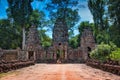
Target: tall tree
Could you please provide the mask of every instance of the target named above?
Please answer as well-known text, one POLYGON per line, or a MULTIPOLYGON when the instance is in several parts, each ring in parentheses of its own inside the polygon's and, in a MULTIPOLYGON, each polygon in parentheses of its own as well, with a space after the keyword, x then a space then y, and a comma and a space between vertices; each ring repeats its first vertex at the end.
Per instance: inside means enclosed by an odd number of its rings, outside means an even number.
POLYGON ((7 0, 8 2, 9 7, 11 16, 14 20, 16 24, 21 26, 22 27, 23 35, 22 48, 23 50, 25 47, 25 29, 27 25, 26 24, 28 23, 30 14, 31 14, 32 10, 31 4, 32 0, 7 0))
POLYGON ((0 22, 0 47, 4 49, 16 49, 17 47, 21 47, 21 37, 22 39, 20 31, 18 27, 19 26, 13 26, 10 22, 10 20, 6 19, 1 19, 0 22))
POLYGON ((33 10, 32 15, 31 13, 29 21, 32 25, 33 23, 36 27, 43 28, 46 22, 45 21, 45 15, 43 11, 40 11, 36 9, 37 10, 33 10))
POLYGON ((95 25, 96 28, 101 30, 104 29, 104 25, 103 23, 104 19, 103 21, 104 17, 104 14, 105 10, 104 9, 105 5, 105 1, 103 0, 88 0, 88 6, 93 16, 94 21, 95 25))
POLYGON ((119 48, 120 46, 120 0, 108 0, 108 14, 110 15, 110 19, 112 24, 110 28, 111 41, 112 40, 119 48))
POLYGON ((78 12, 76 8, 74 7, 77 6, 78 2, 78 0, 73 0, 75 1, 71 0, 51 0, 47 5, 47 11, 48 9, 50 13, 50 17, 53 22, 53 24, 55 20, 60 17, 61 18, 65 19, 66 22, 69 30, 72 29, 72 28, 79 19, 81 17, 78 16, 78 12))
POLYGON ((97 43, 99 43, 102 41, 98 42, 100 41, 96 38, 100 35, 104 35, 105 37, 106 33, 104 32, 107 32, 108 27, 109 27, 106 20, 107 20, 107 16, 105 14, 106 1, 104 0, 88 0, 88 5, 91 12, 93 16, 95 27, 94 31, 95 29, 95 35, 97 43))

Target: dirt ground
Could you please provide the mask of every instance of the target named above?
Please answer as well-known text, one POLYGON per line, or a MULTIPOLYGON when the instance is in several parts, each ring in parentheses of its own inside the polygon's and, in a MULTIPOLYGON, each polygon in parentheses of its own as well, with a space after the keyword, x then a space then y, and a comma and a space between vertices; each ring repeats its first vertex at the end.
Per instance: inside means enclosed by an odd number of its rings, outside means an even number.
POLYGON ((12 71, 12 73, 5 76, 1 78, 0 79, 1 80, 120 80, 120 76, 115 75, 108 72, 105 72, 101 70, 92 68, 88 66, 87 66, 84 64, 36 64, 36 65, 24 68, 14 71, 12 71))

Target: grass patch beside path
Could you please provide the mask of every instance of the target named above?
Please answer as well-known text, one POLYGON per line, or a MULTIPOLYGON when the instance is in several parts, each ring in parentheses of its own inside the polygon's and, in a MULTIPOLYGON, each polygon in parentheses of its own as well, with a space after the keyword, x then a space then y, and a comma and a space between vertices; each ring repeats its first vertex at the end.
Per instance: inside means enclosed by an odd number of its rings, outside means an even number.
POLYGON ((4 73, 0 73, 0 78, 4 77, 8 75, 13 75, 11 74, 18 75, 19 73, 19 71, 9 71, 11 72, 4 73))

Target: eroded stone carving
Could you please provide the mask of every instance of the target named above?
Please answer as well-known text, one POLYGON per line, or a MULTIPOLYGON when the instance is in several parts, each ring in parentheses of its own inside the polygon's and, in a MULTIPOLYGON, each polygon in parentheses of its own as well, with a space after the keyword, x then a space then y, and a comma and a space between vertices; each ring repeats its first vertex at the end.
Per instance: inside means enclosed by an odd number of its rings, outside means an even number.
POLYGON ((90 28, 88 28, 84 29, 84 31, 82 32, 81 41, 82 42, 80 42, 83 55, 84 60, 85 60, 91 56, 89 54, 90 52, 91 51, 95 48, 96 43, 95 45, 95 40, 92 32, 90 28))

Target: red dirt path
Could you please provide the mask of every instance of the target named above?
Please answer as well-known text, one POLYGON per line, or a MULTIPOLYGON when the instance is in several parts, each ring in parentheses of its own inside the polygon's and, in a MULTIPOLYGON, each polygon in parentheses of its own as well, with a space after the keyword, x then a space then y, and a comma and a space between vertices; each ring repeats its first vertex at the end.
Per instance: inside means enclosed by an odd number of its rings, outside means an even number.
POLYGON ((28 67, 14 71, 10 74, 9 74, 4 77, 0 78, 0 80, 120 80, 120 76, 115 75, 107 72, 102 71, 98 69, 95 69, 85 65, 86 64, 36 64, 36 65, 28 67))

